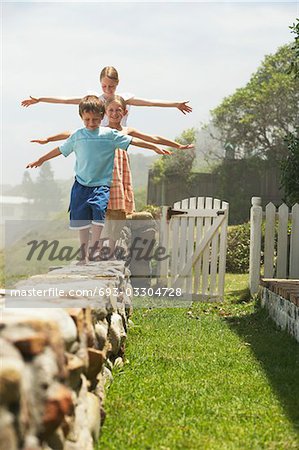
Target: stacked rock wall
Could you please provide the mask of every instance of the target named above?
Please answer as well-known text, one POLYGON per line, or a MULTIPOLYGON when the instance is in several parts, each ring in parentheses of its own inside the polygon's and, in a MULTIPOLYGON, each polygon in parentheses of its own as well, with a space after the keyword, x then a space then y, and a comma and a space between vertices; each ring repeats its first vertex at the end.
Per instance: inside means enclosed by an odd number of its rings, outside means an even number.
POLYGON ((131 307, 129 274, 122 261, 110 261, 90 264, 86 266, 70 266, 53 271, 46 275, 33 277, 19 283, 16 287, 18 295, 7 297, 2 311, 0 333, 0 351, 1 355, 0 380, 0 448, 7 450, 63 450, 92 450, 99 436, 101 424, 105 416, 103 405, 104 401, 105 384, 112 379, 111 369, 114 364, 121 364, 124 351, 128 320, 131 312, 131 307), (28 296, 33 288, 50 294, 37 299, 28 296), (54 286, 60 293, 58 297, 53 296, 54 286))
POLYGON ((287 331, 289 333, 299 342, 299 280, 289 280, 265 279, 262 282, 263 290, 261 303, 263 307, 267 308, 271 317, 280 328, 287 331))

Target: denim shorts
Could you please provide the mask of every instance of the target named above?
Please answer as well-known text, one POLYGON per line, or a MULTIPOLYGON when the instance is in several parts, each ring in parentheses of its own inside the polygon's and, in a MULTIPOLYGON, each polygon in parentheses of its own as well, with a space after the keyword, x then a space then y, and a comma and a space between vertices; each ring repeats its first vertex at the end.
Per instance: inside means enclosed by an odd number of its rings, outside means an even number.
POLYGON ((103 185, 103 186, 92 187, 81 185, 76 179, 71 190, 70 209, 70 229, 80 229, 89 228, 93 224, 103 226, 104 224, 106 211, 109 200, 110 192, 110 186, 103 185))

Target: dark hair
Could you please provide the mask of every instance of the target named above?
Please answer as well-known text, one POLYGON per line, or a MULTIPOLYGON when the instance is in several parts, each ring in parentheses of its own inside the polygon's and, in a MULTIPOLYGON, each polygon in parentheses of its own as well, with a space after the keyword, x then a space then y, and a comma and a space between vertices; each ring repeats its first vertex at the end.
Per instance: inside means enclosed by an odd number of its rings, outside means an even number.
POLYGON ((101 117, 103 117, 105 113, 105 106, 103 102, 96 96, 92 95, 88 95, 83 98, 80 102, 79 107, 79 114, 82 119, 82 114, 85 112, 92 112, 101 115, 101 117))
POLYGON ((107 77, 111 79, 112 80, 116 81, 117 83, 119 82, 119 78, 117 70, 112 66, 107 66, 103 68, 100 74, 100 81, 105 77, 107 77))

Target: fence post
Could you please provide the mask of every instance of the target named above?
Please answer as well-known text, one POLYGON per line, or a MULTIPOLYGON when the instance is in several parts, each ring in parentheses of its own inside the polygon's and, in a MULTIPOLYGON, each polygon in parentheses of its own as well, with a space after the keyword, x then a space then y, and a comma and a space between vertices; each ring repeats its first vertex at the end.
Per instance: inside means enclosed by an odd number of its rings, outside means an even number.
POLYGON ((275 235, 276 213, 276 207, 271 201, 266 207, 266 222, 265 231, 264 254, 264 278, 273 278, 274 274, 274 268, 275 246, 275 235))
POLYGON ((262 216, 261 197, 252 197, 252 205, 250 213, 250 251, 249 274, 249 286, 251 295, 254 295, 258 293, 260 278, 261 242, 261 234, 262 216))
POLYGON ((165 256, 166 258, 158 262, 157 273, 157 281, 159 285, 167 287, 168 281, 169 257, 169 224, 167 218, 168 206, 162 206, 162 212, 160 222, 160 228, 159 243, 160 247, 165 249, 165 256))
POLYGON ((297 202, 292 208, 292 228, 290 246, 290 269, 289 278, 294 279, 299 278, 299 205, 297 202))

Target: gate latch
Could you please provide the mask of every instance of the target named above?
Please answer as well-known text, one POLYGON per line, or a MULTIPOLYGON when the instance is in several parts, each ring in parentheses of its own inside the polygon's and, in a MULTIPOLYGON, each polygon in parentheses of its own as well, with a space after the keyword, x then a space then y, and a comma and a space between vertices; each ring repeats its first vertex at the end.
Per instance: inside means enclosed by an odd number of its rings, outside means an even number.
POLYGON ((169 207, 167 211, 167 221, 169 221, 170 220, 172 216, 177 215, 189 214, 186 212, 188 211, 175 210, 171 208, 173 207, 169 207))

